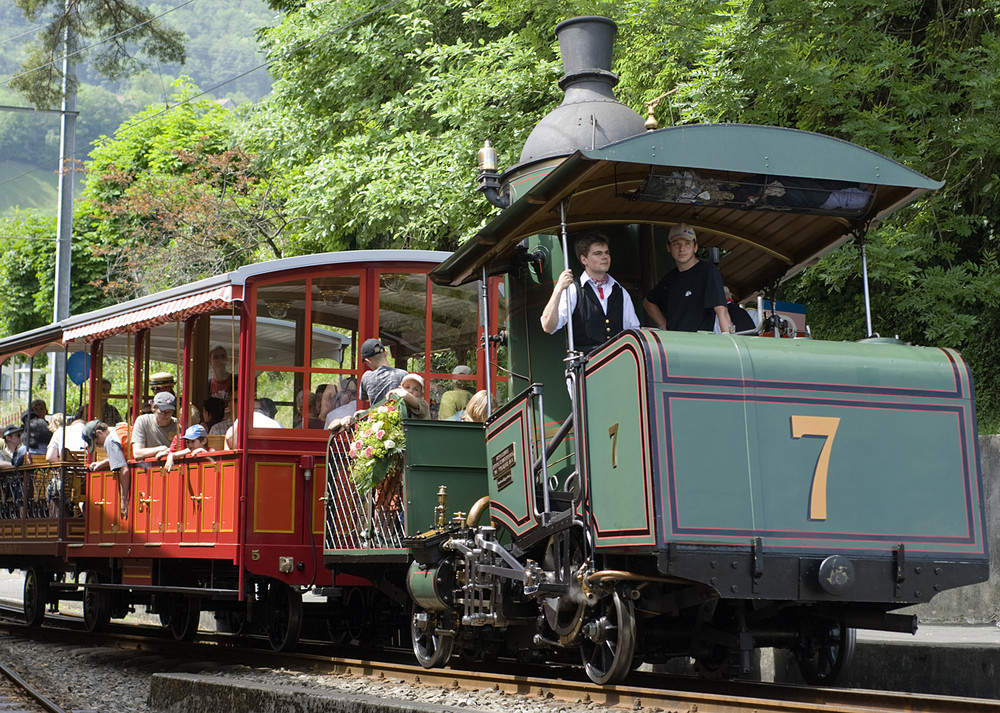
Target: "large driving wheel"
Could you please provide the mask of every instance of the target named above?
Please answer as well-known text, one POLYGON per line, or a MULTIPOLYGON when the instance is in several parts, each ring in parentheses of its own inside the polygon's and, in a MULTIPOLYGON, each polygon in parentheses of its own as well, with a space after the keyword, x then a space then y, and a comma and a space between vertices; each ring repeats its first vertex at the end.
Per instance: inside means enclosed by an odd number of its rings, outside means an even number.
POLYGON ((584 558, 582 545, 576 537, 561 533, 550 538, 543 560, 543 566, 546 571, 557 573, 557 579, 564 576, 569 583, 569 591, 561 595, 542 599, 541 608, 548 626, 558 637, 561 644, 568 645, 575 643, 587 611, 587 605, 578 585, 570 574, 578 569, 584 558))
POLYGON ((272 580, 268 582, 266 595, 265 626, 272 648, 276 651, 293 651, 298 643, 302 625, 303 609, 301 593, 296 589, 278 581, 272 580))
POLYGON ((414 653, 421 666, 428 669, 445 665, 451 657, 454 643, 454 637, 452 633, 440 633, 438 616, 433 612, 424 611, 414 603, 411 619, 411 631, 414 653))
POLYGON ((101 576, 93 571, 88 571, 86 575, 86 583, 83 600, 83 609, 85 629, 90 633, 105 628, 110 620, 111 608, 111 596, 109 591, 91 588, 90 584, 99 584, 102 580, 101 576))
POLYGON ((52 573, 45 570, 32 567, 26 571, 23 594, 23 605, 26 621, 29 626, 39 626, 43 622, 52 579, 52 573))
POLYGON ((181 595, 172 595, 168 603, 169 610, 167 618, 169 627, 176 641, 189 641, 193 640, 197 632, 200 620, 200 602, 196 599, 181 595))
POLYGON ((338 645, 346 644, 356 641, 363 644, 369 633, 369 607, 365 593, 360 587, 347 587, 345 591, 343 598, 339 604, 335 605, 328 621, 328 630, 331 641, 338 645))
POLYGON ((245 610, 232 610, 228 611, 220 611, 215 614, 216 632, 233 634, 238 636, 247 633, 248 625, 247 618, 245 610))
POLYGON ((594 682, 600 685, 620 682, 630 671, 635 648, 635 630, 634 607, 632 601, 621 596, 616 590, 611 597, 605 597, 596 605, 597 617, 585 623, 582 630, 581 654, 587 675, 594 682))
POLYGON ((803 637, 802 645, 798 652, 797 661, 800 672, 805 682, 811 685, 833 686, 842 672, 849 666, 854 654, 856 639, 856 629, 844 626, 842 622, 834 622, 823 632, 813 636, 803 637))

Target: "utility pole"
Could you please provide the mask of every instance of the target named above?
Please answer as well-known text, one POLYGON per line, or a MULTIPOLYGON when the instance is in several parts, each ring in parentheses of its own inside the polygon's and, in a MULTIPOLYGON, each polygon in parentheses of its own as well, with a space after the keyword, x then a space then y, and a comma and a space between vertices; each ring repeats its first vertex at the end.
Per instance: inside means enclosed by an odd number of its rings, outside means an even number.
MULTIPOLYGON (((76 89, 75 64, 72 58, 75 43, 72 27, 72 21, 68 19, 63 35, 65 55, 63 61, 62 106, 60 128, 59 210, 57 220, 57 238, 54 307, 54 323, 69 317, 69 306, 75 162, 76 89)), ((66 412, 66 352, 51 354, 50 362, 52 379, 51 387, 53 412, 66 412)), ((66 0, 67 14, 71 8, 71 0, 66 0)))

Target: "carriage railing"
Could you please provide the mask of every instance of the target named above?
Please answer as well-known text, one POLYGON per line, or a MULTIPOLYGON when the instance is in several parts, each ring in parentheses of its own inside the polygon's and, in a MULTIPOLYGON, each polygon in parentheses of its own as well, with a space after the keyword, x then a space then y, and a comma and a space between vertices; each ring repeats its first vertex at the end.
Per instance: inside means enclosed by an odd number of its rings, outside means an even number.
POLYGON ((360 491, 351 476, 350 433, 343 431, 330 435, 327 452, 326 515, 324 542, 326 550, 377 550, 401 548, 404 535, 403 521, 402 464, 373 489, 367 492, 360 491))
POLYGON ((33 456, 41 462, 0 471, 0 520, 41 518, 82 517, 86 469, 81 460, 56 463, 45 462, 42 456, 33 456))

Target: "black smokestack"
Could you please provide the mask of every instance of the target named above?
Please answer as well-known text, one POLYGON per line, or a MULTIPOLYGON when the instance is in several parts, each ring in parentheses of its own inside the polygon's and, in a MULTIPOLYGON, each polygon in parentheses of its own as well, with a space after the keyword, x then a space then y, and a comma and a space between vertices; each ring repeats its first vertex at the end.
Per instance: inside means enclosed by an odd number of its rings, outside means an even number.
POLYGON ((612 91, 619 79, 611 70, 613 41, 617 30, 615 22, 603 17, 586 16, 566 20, 556 27, 565 73, 558 85, 565 91, 564 101, 537 124, 522 149, 520 164, 570 154, 579 149, 594 149, 645 132, 644 121, 636 112, 617 101, 612 91))

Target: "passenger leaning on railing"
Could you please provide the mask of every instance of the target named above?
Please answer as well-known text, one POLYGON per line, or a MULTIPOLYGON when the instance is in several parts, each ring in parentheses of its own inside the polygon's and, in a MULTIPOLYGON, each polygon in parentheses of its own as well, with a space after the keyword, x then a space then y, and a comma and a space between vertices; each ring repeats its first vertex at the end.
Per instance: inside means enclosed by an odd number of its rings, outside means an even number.
POLYGON ((172 441, 177 434, 178 428, 174 414, 176 410, 176 400, 173 394, 166 391, 161 391, 156 394, 153 400, 153 412, 149 414, 144 414, 137 418, 134 424, 132 434, 132 453, 135 460, 144 460, 152 457, 161 458, 166 456, 172 441))
POLYGON ((85 425, 82 435, 89 454, 93 455, 98 446, 104 448, 107 458, 93 462, 88 466, 91 471, 109 469, 117 475, 121 507, 121 518, 127 518, 131 476, 130 469, 121 444, 111 434, 110 427, 104 422, 93 420, 85 425))

